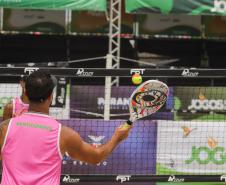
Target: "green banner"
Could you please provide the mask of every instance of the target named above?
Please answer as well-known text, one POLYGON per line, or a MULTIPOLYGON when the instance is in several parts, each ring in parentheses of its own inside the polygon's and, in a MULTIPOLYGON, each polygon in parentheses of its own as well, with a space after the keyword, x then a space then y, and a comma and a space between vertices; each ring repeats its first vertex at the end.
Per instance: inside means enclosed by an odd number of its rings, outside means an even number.
POLYGON ((225 115, 226 107, 226 88, 224 87, 192 87, 178 86, 174 88, 174 120, 192 120, 215 121, 225 121, 226 119, 226 113, 225 115))
POLYGON ((60 10, 64 9, 83 10, 101 11, 105 11, 106 9, 106 0, 0 0, 0 7, 9 8, 17 8, 36 9, 51 9, 60 10))
POLYGON ((226 15, 226 1, 224 0, 166 0, 162 1, 156 0, 126 0, 126 12, 129 13, 149 13, 147 12, 158 13, 166 14, 173 13, 177 13, 193 15, 226 15))

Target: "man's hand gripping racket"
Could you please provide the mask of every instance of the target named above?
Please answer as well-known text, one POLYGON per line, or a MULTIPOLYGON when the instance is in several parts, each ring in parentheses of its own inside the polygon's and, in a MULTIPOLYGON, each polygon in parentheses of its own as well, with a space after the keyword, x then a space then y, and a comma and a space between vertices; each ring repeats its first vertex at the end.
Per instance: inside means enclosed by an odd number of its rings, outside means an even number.
POLYGON ((126 124, 123 126, 130 126, 137 120, 143 118, 152 114, 158 111, 165 103, 167 99, 169 93, 169 89, 167 85, 164 83, 160 81, 156 80, 148 80, 137 87, 134 91, 130 97, 129 112, 130 110, 130 117, 126 124))

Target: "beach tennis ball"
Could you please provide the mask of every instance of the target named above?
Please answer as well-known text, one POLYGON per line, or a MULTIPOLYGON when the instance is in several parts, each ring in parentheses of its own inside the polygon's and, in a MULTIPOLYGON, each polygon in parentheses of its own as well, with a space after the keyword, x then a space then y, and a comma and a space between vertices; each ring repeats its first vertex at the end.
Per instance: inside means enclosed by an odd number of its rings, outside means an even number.
POLYGON ((133 75, 132 78, 132 83, 136 85, 138 85, 142 83, 142 76, 139 74, 137 73, 133 75))

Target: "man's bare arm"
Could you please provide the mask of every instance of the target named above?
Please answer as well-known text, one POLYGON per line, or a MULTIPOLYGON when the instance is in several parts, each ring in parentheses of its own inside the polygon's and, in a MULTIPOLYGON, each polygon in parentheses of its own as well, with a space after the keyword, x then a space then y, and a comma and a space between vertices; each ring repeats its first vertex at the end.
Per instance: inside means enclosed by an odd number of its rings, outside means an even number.
POLYGON ((114 134, 110 140, 105 144, 97 148, 94 147, 82 140, 82 139, 77 132, 76 132, 70 128, 66 127, 62 127, 61 136, 61 150, 63 153, 67 152, 71 158, 79 160, 92 164, 96 164, 100 162, 106 158, 114 149, 118 144, 128 136, 130 129, 131 128, 117 128, 114 134))
POLYGON ((12 118, 13 110, 13 104, 11 103, 9 103, 5 105, 3 112, 3 121, 8 119, 12 118))
MULTIPOLYGON (((5 137, 7 130, 10 119, 3 121, 0 125, 0 151, 2 150, 3 142, 4 144, 5 137)), ((1 158, 1 151, 0 153, 0 161, 2 157, 1 158)))

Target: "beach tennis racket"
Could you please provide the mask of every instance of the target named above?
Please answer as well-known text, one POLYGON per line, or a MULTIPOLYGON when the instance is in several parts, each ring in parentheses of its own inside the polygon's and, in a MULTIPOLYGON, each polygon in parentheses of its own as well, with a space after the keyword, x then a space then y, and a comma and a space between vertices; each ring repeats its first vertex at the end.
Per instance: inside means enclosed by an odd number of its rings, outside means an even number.
POLYGON ((126 124, 128 125, 132 125, 136 120, 143 118, 152 114, 158 111, 165 103, 167 99, 169 93, 169 89, 167 85, 164 83, 160 81, 156 80, 148 80, 137 87, 131 95, 130 98, 129 109, 130 113, 130 117, 126 124))

